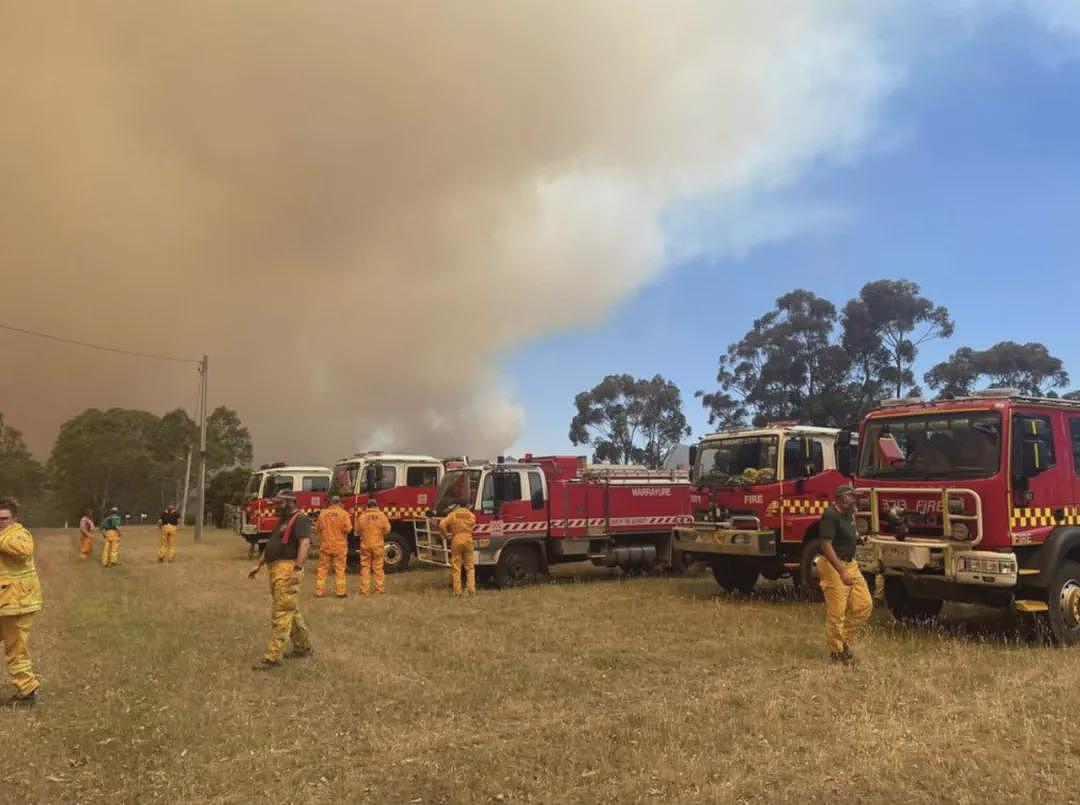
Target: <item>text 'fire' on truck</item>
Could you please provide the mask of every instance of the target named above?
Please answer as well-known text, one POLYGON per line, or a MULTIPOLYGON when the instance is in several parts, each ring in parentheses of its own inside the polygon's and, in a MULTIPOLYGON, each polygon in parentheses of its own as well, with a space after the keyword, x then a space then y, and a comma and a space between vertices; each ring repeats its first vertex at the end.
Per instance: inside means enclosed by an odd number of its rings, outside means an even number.
POLYGON ((856 554, 864 571, 884 573, 886 601, 897 619, 923 619, 937 616, 944 601, 961 601, 1013 608, 1028 615, 1059 644, 1080 644, 1080 402, 1026 397, 1006 388, 939 402, 896 400, 869 414, 863 422, 857 475, 857 529, 869 538, 869 545, 856 554))
POLYGON ((450 566, 449 543, 436 524, 455 504, 468 507, 476 514, 475 563, 479 580, 493 580, 500 588, 533 582, 553 564, 585 561, 628 570, 671 566, 674 527, 691 523, 690 485, 684 472, 621 466, 589 466, 581 456, 525 456, 522 462, 509 461, 483 464, 448 471, 440 486, 432 516, 416 523, 418 555, 422 562, 450 566))
POLYGON ((703 437, 691 450, 691 478, 694 484, 692 499, 695 521, 691 527, 678 529, 676 548, 686 556, 709 564, 719 585, 726 590, 750 593, 760 576, 772 580, 790 576, 804 594, 814 598, 820 595, 815 559, 820 554, 819 519, 840 485, 850 483, 851 463, 850 433, 839 429, 782 424, 756 428, 733 429, 703 437))
POLYGON ((329 467, 309 466, 289 466, 282 462, 263 465, 252 473, 244 494, 244 501, 235 515, 239 534, 249 542, 250 553, 254 554, 263 547, 279 522, 274 497, 282 491, 294 492, 297 508, 314 518, 328 503, 331 474, 329 467))
MULTIPOLYGON (((384 565, 386 572, 399 572, 405 570, 416 551, 414 521, 425 516, 435 500, 437 489, 444 473, 443 461, 431 456, 395 454, 370 451, 340 460, 334 467, 333 493, 341 497, 343 506, 355 519, 356 513, 364 508, 370 497, 374 496, 391 523, 392 531, 386 538, 384 565)), ((349 554, 355 558, 359 549, 355 535, 349 535, 349 554)))

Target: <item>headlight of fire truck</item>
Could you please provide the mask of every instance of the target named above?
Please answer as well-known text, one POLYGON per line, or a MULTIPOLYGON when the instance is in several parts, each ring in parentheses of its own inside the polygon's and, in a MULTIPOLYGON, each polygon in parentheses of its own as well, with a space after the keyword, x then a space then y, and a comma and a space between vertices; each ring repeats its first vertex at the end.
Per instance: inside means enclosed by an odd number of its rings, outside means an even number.
POLYGON ((855 517, 855 527, 859 536, 866 536, 871 531, 871 524, 869 518, 863 517, 855 517))
POLYGON ((958 541, 966 541, 971 539, 970 529, 963 523, 953 523, 951 526, 951 539, 958 541))

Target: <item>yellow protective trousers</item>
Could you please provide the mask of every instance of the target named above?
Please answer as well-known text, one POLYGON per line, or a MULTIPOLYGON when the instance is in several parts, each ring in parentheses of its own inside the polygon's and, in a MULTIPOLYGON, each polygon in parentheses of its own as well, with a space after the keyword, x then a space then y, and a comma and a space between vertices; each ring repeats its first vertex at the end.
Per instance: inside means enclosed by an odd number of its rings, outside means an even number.
POLYGON ((304 652, 310 648, 309 633, 304 620, 299 610, 298 584, 291 579, 295 564, 292 559, 274 561, 269 567, 270 586, 272 598, 272 608, 271 617, 272 635, 265 656, 268 661, 279 663, 287 640, 291 640, 294 651, 304 652))
POLYGON ((854 582, 850 587, 844 584, 835 568, 824 556, 819 556, 817 560, 821 587, 824 595, 826 615, 826 641, 830 652, 839 653, 850 640, 855 631, 866 622, 872 613, 873 603, 869 589, 857 563, 853 561, 842 563, 854 582))
POLYGON ((450 553, 453 593, 460 595, 462 591, 461 573, 463 566, 466 573, 466 589, 470 595, 475 593, 474 541, 471 534, 465 533, 459 533, 452 536, 450 553))
POLYGON ((79 548, 80 558, 85 559, 90 555, 92 548, 92 535, 85 532, 80 532, 79 543, 79 548))
POLYGON ((328 576, 331 570, 334 575, 336 596, 346 596, 346 554, 344 550, 336 550, 331 552, 320 547, 319 559, 316 572, 315 595, 322 598, 326 591, 328 576))
POLYGON ((170 524, 163 524, 160 529, 158 544, 158 556, 159 560, 173 561, 175 556, 175 546, 177 530, 177 526, 170 524))
POLYGON ((3 643, 7 668, 20 697, 26 696, 39 688, 39 683, 33 672, 31 660, 27 647, 28 637, 32 615, 28 614, 10 616, 0 616, 0 639, 3 643))
POLYGON ((384 593, 384 557, 385 549, 382 543, 360 545, 360 592, 364 595, 369 594, 369 578, 373 571, 375 592, 384 593))
POLYGON ((101 562, 102 566, 118 565, 120 535, 116 530, 110 529, 104 533, 104 541, 101 562))

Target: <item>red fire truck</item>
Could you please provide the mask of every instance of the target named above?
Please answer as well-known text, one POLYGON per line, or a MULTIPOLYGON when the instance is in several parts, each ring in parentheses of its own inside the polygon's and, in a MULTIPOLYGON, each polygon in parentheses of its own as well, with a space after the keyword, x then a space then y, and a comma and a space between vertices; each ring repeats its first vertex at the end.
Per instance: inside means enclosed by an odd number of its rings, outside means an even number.
POLYGON ((850 482, 850 435, 837 429, 805 426, 783 423, 760 428, 732 429, 703 437, 691 451, 691 477, 695 487, 692 497, 695 521, 691 527, 678 529, 676 547, 686 558, 708 562, 718 583, 727 591, 750 592, 760 576, 773 580, 790 575, 797 586, 812 598, 820 595, 815 562, 821 545, 816 533, 821 514, 833 498, 837 487, 850 482))
POLYGON ((425 562, 449 567, 449 547, 445 536, 438 531, 437 522, 455 505, 469 506, 476 514, 475 547, 478 579, 492 578, 500 588, 532 582, 552 564, 590 560, 595 564, 630 569, 671 565, 674 527, 693 522, 690 506, 691 488, 685 473, 619 466, 589 466, 583 457, 526 455, 522 461, 502 461, 450 470, 441 483, 431 516, 416 523, 418 557, 425 562))
MULTIPOLYGON (((414 524, 417 518, 422 518, 434 502, 436 491, 444 473, 443 461, 430 456, 395 454, 369 450, 341 460, 334 467, 333 492, 341 496, 343 507, 354 515, 365 506, 373 494, 391 523, 392 529, 385 542, 385 571, 398 572, 405 570, 416 551, 414 524)), ((350 554, 355 557, 359 549, 354 534, 349 541, 350 554)))
POLYGON ((856 482, 860 500, 855 524, 870 540, 858 557, 864 570, 885 573, 885 599, 897 619, 936 617, 946 599, 1015 608, 1031 615, 1061 644, 1080 644, 1080 403, 1057 399, 1031 398, 1005 388, 938 402, 899 400, 869 414, 862 424, 856 482))
POLYGON ((280 492, 290 491, 295 494, 297 508, 312 516, 316 516, 327 504, 331 478, 330 468, 317 466, 290 466, 282 462, 262 465, 251 474, 237 518, 238 533, 248 541, 252 555, 262 548, 279 522, 273 498, 280 492))

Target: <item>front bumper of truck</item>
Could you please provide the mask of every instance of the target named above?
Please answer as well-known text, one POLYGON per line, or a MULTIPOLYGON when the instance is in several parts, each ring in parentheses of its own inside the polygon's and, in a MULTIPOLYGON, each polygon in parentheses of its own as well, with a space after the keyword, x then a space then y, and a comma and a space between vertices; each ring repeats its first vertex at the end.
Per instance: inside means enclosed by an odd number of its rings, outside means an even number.
POLYGON ((957 583, 1002 588, 1015 587, 1020 574, 1017 559, 1014 553, 971 549, 970 543, 956 543, 914 538, 898 541, 892 537, 876 536, 870 538, 868 545, 862 547, 856 556, 863 572, 890 575, 906 575, 957 583))
POLYGON ((751 529, 724 527, 720 524, 701 522, 692 527, 676 528, 673 549, 684 553, 700 555, 724 555, 762 557, 777 557, 778 545, 776 532, 770 529, 751 529))

